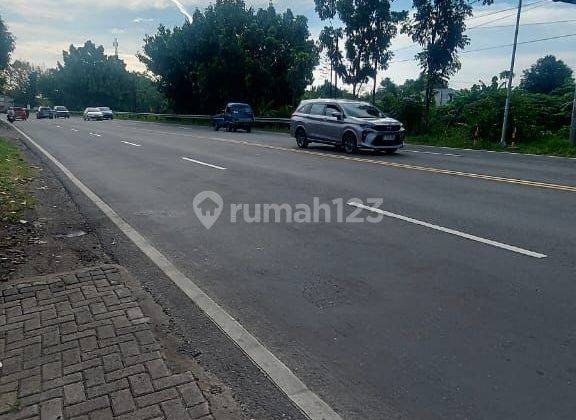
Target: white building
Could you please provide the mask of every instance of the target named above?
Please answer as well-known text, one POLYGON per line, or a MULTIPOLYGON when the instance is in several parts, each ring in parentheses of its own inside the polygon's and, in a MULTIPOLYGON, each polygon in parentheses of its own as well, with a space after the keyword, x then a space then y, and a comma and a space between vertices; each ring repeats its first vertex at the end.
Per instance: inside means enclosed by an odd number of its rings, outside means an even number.
POLYGON ((453 98, 456 92, 454 89, 448 88, 440 88, 434 90, 434 95, 435 105, 438 106, 443 106, 450 102, 453 98))

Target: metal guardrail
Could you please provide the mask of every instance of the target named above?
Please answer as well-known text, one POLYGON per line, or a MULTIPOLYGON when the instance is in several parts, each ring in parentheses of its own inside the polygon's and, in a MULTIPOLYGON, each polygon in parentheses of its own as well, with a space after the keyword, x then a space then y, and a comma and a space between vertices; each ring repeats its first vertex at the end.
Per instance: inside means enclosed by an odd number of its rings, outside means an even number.
MULTIPOLYGON (((171 119, 196 120, 207 121, 211 120, 212 116, 208 115, 180 114, 164 114, 146 113, 124 112, 114 112, 118 115, 128 116, 157 117, 171 119)), ((290 118, 258 117, 254 118, 256 123, 264 124, 268 123, 269 124, 290 125, 290 118)))

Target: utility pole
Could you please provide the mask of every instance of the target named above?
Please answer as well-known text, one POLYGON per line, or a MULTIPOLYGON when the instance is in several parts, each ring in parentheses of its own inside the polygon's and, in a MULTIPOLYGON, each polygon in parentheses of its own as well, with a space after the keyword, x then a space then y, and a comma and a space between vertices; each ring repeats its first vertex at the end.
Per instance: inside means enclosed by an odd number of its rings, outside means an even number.
POLYGON ((511 62, 510 71, 508 79, 507 95, 505 105, 500 145, 504 147, 506 146, 506 134, 508 127, 509 112, 510 106, 510 102, 512 90, 512 85, 516 51, 517 47, 517 40, 518 36, 521 13, 522 5, 522 0, 518 0, 518 5, 514 41, 511 62))
POLYGON ((573 104, 571 120, 570 139, 571 144, 575 146, 576 146, 576 81, 575 84, 575 88, 573 104))
MULTIPOLYGON (((571 121, 570 137, 569 138, 571 144, 575 146, 576 146, 576 81, 575 84, 575 92, 574 96, 572 112, 571 121)), ((576 0, 552 0, 555 2, 561 2, 576 5, 576 0)))

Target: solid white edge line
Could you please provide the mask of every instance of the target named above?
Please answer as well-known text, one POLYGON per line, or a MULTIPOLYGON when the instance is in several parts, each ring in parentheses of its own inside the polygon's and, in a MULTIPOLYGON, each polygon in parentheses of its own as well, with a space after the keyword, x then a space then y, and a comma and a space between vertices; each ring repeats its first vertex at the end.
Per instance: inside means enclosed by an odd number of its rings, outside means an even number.
POLYGON ((137 147, 141 147, 141 145, 139 144, 134 143, 126 141, 120 141, 123 143, 133 146, 137 147))
POLYGON ((422 151, 406 149, 402 149, 403 152, 408 152, 425 154, 436 155, 447 156, 458 157, 462 157, 462 155, 449 153, 430 152, 426 151, 422 151))
POLYGON ((394 218, 425 227, 460 237, 496 247, 535 258, 546 258, 547 255, 528 250, 488 239, 483 238, 452 229, 429 223, 401 215, 365 205, 357 202, 349 202, 348 205, 366 210, 389 217, 394 218))
POLYGON ((513 152, 492 150, 480 149, 460 148, 445 146, 439 146, 429 145, 414 143, 405 143, 408 145, 431 148, 437 148, 453 150, 458 151, 465 151, 485 153, 492 153, 509 155, 535 157, 571 160, 576 160, 576 158, 572 157, 559 156, 527 153, 513 152))
POLYGON ((202 165, 210 167, 221 170, 226 170, 226 168, 211 164, 196 160, 186 157, 182 157, 182 159, 188 161, 202 165))
POLYGON ((232 340, 310 420, 342 420, 340 416, 326 403, 306 386, 286 365, 261 343, 224 309, 215 302, 191 280, 187 277, 143 236, 120 216, 96 194, 85 185, 68 169, 46 150, 20 129, 12 124, 17 131, 42 153, 57 167, 147 256, 232 340))

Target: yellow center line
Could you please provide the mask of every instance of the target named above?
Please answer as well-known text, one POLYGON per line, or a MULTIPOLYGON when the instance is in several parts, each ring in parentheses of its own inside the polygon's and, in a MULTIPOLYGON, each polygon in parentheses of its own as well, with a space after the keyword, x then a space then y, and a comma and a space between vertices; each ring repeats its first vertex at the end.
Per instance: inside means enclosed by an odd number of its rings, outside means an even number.
POLYGON ((483 174, 479 174, 446 169, 406 164, 356 157, 323 153, 308 150, 296 149, 238 140, 213 137, 192 136, 201 139, 212 140, 236 144, 246 145, 276 150, 292 152, 333 159, 338 159, 358 162, 375 164, 389 167, 406 169, 427 172, 485 180, 549 189, 573 192, 576 192, 576 186, 546 183, 542 182, 511 178, 483 174))
POLYGON ((407 169, 426 172, 484 180, 540 188, 571 192, 576 192, 576 186, 549 183, 481 174, 438 168, 398 163, 343 155, 330 154, 308 150, 289 148, 240 140, 215 137, 202 136, 180 133, 166 132, 144 129, 137 129, 141 131, 145 131, 157 134, 174 135, 214 141, 258 147, 282 151, 305 154, 324 158, 335 159, 374 164, 389 167, 407 169))

